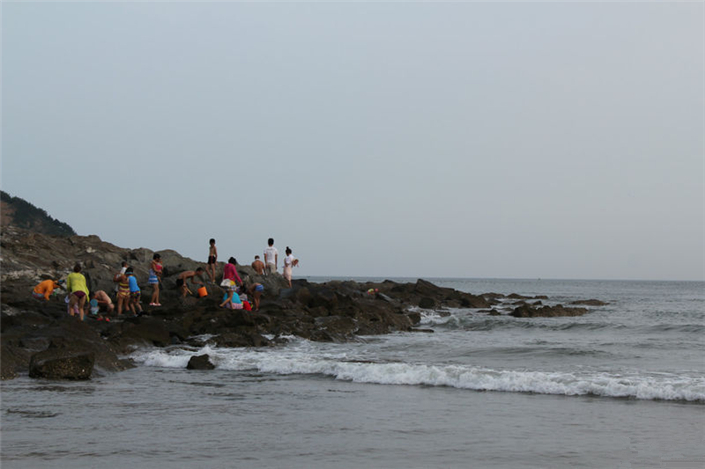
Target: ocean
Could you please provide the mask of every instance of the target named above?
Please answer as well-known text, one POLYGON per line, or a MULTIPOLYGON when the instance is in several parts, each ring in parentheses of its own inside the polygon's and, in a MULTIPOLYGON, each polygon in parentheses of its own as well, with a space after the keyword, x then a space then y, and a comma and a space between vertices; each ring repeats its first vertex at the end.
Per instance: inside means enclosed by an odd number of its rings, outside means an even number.
POLYGON ((130 355, 139 366, 125 372, 105 374, 86 382, 51 382, 22 377, 1 383, 2 468, 315 468, 705 468, 705 282, 690 282, 428 279, 439 285, 477 294, 489 292, 549 297, 544 304, 566 304, 578 300, 597 299, 610 303, 579 317, 518 319, 508 316, 491 316, 474 309, 422 310, 422 328, 434 331, 362 337, 355 342, 341 344, 308 342, 291 336, 285 345, 262 349, 182 348, 142 348, 130 355), (217 369, 209 371, 190 371, 185 368, 190 356, 208 353, 217 369))

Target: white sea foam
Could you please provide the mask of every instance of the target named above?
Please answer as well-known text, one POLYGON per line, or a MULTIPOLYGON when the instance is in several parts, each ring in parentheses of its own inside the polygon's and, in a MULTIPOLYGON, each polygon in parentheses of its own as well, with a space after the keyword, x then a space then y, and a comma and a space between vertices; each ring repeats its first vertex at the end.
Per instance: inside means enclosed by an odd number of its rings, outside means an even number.
POLYGON ((637 374, 632 375, 598 372, 578 372, 574 373, 518 370, 500 370, 462 365, 434 365, 399 363, 371 363, 351 360, 346 352, 326 353, 301 340, 295 347, 263 351, 251 349, 222 349, 207 347, 194 351, 179 349, 169 351, 162 349, 136 352, 133 356, 135 360, 149 366, 176 368, 185 368, 191 356, 207 353, 218 369, 235 371, 256 370, 260 372, 285 375, 296 374, 316 374, 353 382, 392 385, 411 385, 444 386, 467 390, 517 392, 574 396, 587 395, 655 400, 675 400, 705 402, 705 377, 670 374, 664 373, 643 375, 637 374))
POLYGON ((418 308, 414 310, 419 312, 421 317, 418 325, 430 326, 437 325, 445 325, 451 323, 457 323, 458 321, 457 317, 451 314, 442 315, 435 311, 431 310, 426 310, 418 308))

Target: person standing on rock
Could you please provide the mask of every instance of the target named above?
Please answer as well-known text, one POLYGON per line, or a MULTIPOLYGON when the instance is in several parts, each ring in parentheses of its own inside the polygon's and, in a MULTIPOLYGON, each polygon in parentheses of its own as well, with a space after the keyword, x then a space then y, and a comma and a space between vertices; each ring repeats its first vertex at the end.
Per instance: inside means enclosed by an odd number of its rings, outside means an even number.
POLYGON ((186 297, 189 291, 187 282, 190 278, 193 285, 204 285, 202 281, 204 269, 202 267, 198 267, 195 271, 187 271, 180 273, 177 279, 176 284, 182 294, 182 298, 186 297), (194 277, 198 277, 201 281, 196 281, 194 277))
POLYGON ((81 274, 81 265, 77 263, 74 267, 73 273, 69 274, 66 281, 66 287, 69 294, 69 306, 68 304, 69 315, 73 316, 75 315, 74 308, 78 307, 78 311, 81 321, 83 321, 85 312, 84 310, 87 299, 89 295, 89 291, 86 284, 86 280, 83 274, 81 274))
POLYGON ((211 280, 211 283, 215 283, 216 273, 217 253, 216 242, 213 238, 208 242, 210 243, 208 261, 207 268, 207 272, 210 276, 211 280))
POLYGON ((228 303, 232 301, 233 295, 237 287, 237 283, 242 284, 242 281, 237 272, 236 266, 237 262, 234 257, 230 257, 227 264, 225 265, 223 273, 223 279, 220 286, 227 289, 228 295, 224 301, 218 306, 223 307, 228 303))
POLYGON ((117 278, 122 275, 124 275, 128 267, 128 263, 124 260, 121 264, 121 268, 119 272, 119 273, 114 276, 114 282, 116 283, 115 287, 116 303, 118 300, 119 296, 118 294, 119 290, 119 286, 116 279, 117 278))
POLYGON ((113 280, 117 285, 117 315, 121 317, 123 309, 129 310, 130 296, 129 280, 127 274, 126 276, 127 267, 125 267, 125 271, 121 271, 120 273, 116 274, 113 280))
POLYGON ((284 265, 283 276, 287 280, 289 289, 292 287, 291 278, 292 280, 292 268, 298 265, 299 261, 293 255, 291 250, 287 245, 286 252, 285 250, 287 256, 284 261, 284 265))
POLYGON ((268 242, 268 247, 264 251, 264 262, 266 266, 266 273, 273 273, 277 271, 278 257, 278 250, 274 246, 274 239, 269 237, 268 242))
POLYGON ((153 290, 152 297, 151 296, 150 306, 162 306, 159 302, 159 296, 161 276, 163 267, 162 267, 160 254, 155 253, 151 262, 150 267, 148 283, 152 286, 153 290))
POLYGON ((128 282, 130 293, 129 309, 133 312, 134 315, 142 315, 143 311, 140 303, 141 293, 137 280, 132 269, 128 267, 126 274, 128 278, 128 282))

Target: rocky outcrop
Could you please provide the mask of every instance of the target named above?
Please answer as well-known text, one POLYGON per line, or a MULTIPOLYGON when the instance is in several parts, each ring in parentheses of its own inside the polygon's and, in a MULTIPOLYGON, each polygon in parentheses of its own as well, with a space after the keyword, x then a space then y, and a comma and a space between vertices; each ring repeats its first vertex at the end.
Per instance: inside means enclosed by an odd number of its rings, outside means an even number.
POLYGON ((587 313, 589 311, 584 308, 578 308, 564 307, 560 304, 555 306, 544 306, 540 308, 533 307, 529 305, 523 305, 516 308, 510 315, 514 317, 521 318, 551 317, 572 316, 581 316, 587 313))
MULTIPOLYGON (((55 237, 29 232, 10 226, 3 229, 2 244, 2 312, 0 342, 2 349, 2 379, 9 379, 31 370, 32 376, 62 379, 82 379, 108 371, 121 371, 133 365, 120 358, 140 346, 165 347, 173 345, 231 347, 267 347, 286 341, 285 337, 291 335, 315 341, 344 342, 362 335, 386 334, 395 331, 432 331, 415 328, 422 318, 418 308, 431 309, 441 313, 448 308, 490 308, 500 303, 506 307, 509 297, 497 294, 475 295, 437 286, 425 280, 418 280, 414 283, 334 281, 323 283, 312 283, 302 279, 293 281, 291 289, 279 273, 260 277, 248 266, 236 266, 246 284, 257 282, 266 286, 259 311, 231 310, 218 307, 225 292, 216 284, 207 284, 208 296, 181 298, 175 284, 178 273, 204 265, 170 250, 160 250, 164 268, 160 299, 163 307, 145 306, 151 288, 145 288, 149 263, 155 252, 145 248, 124 249, 105 242, 96 236, 55 237), (90 316, 83 322, 67 315, 62 293, 47 301, 31 298, 31 289, 41 280, 47 278, 65 278, 77 260, 82 264, 91 291, 99 289, 112 294, 114 290, 113 276, 124 259, 130 264, 143 288, 144 315, 139 317, 112 316, 110 323, 90 316)), ((580 308, 547 307, 539 308, 524 301, 527 297, 514 296, 524 302, 511 313, 518 317, 528 317, 584 314, 587 310, 580 308)), ((202 357, 191 366, 205 366, 202 357)), ((221 262, 217 267, 219 276, 224 266, 221 262)), ((488 314, 501 314, 495 308, 488 314)))

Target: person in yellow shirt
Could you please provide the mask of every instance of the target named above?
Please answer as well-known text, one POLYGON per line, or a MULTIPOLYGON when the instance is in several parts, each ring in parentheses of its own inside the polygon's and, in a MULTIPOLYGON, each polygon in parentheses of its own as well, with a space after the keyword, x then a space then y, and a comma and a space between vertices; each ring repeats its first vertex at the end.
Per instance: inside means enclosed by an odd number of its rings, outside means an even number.
POLYGON ((68 310, 70 315, 75 316, 74 308, 78 307, 80 318, 82 322, 84 319, 84 310, 85 304, 89 295, 89 291, 86 284, 86 280, 81 271, 81 265, 77 263, 74 268, 74 272, 68 275, 66 283, 66 288, 70 295, 68 310))
POLYGON ((47 300, 48 301, 54 290, 54 289, 62 287, 65 281, 61 280, 57 281, 49 279, 41 282, 36 286, 35 286, 32 294, 34 298, 47 300))

